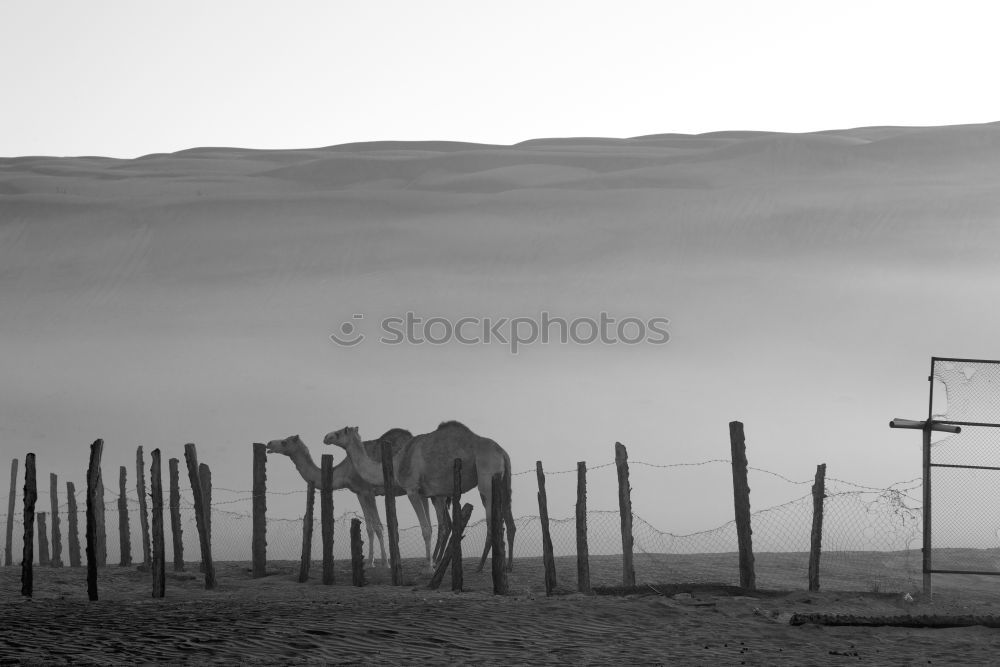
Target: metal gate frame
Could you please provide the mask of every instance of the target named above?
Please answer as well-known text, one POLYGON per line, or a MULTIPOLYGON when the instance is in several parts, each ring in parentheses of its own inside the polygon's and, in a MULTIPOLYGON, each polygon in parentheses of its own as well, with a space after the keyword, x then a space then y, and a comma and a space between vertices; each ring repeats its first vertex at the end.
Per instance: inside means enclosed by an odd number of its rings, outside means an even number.
POLYGON ((931 459, 931 435, 932 431, 960 433, 963 426, 993 428, 1000 428, 1000 423, 942 420, 933 420, 934 380, 934 369, 937 362, 952 362, 1000 365, 1000 360, 992 360, 946 357, 932 357, 928 378, 929 384, 928 414, 925 421, 895 419, 890 422, 890 428, 920 429, 923 433, 922 461, 923 475, 923 524, 922 565, 924 594, 930 596, 932 591, 931 582, 931 574, 957 574, 1000 575, 1000 570, 990 571, 943 569, 934 569, 932 565, 932 503, 931 496, 933 467, 1000 471, 1000 467, 958 464, 934 463, 931 459))

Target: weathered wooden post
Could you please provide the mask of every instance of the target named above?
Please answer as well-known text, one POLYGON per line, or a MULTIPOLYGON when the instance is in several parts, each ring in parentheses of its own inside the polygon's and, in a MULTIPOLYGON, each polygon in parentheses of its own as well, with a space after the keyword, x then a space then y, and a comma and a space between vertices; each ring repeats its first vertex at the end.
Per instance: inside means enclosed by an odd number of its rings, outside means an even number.
POLYGON ((551 595, 557 584, 556 572, 554 560, 553 548, 549 526, 549 519, 547 505, 547 497, 545 487, 545 478, 541 461, 536 461, 536 473, 538 484, 538 500, 543 543, 544 582, 547 595, 551 595))
POLYGON ((163 498, 161 464, 161 453, 158 448, 151 451, 151 468, 150 475, 152 510, 152 549, 150 566, 152 571, 152 598, 163 598, 165 594, 165 559, 163 498))
POLYGON ((10 487, 10 491, 8 499, 8 508, 6 526, 6 537, 4 565, 8 567, 12 565, 13 561, 12 551, 13 545, 13 538, 14 516, 16 500, 17 477, 18 467, 18 459, 14 458, 11 464, 10 487))
POLYGON ((103 449, 103 439, 97 439, 91 446, 90 460, 87 477, 86 514, 86 545, 88 596, 90 601, 98 601, 97 576, 100 546, 98 538, 98 513, 103 504, 98 502, 101 498, 101 460, 103 449))
MULTIPOLYGON (((201 463, 198 467, 199 478, 203 496, 203 508, 206 531, 208 536, 209 544, 211 544, 212 528, 212 493, 211 472, 207 464, 201 463)), ((204 572, 205 565, 203 562, 200 567, 200 571, 204 572)))
POLYGON ((103 474, 99 467, 96 484, 95 507, 96 535, 96 555, 98 567, 105 567, 107 563, 106 515, 105 495, 105 487, 103 483, 103 474))
POLYGON ((35 459, 35 453, 28 453, 25 458, 24 506, 23 515, 24 527, 22 569, 21 579, 22 585, 22 596, 31 597, 33 590, 34 533, 35 517, 35 506, 37 498, 35 459))
POLYGON ((750 590, 756 590, 750 507, 750 489, 748 483, 748 463, 746 455, 745 438, 743 424, 738 421, 729 422, 730 433, 732 473, 733 477, 735 517, 738 540, 740 580, 740 587, 750 590))
POLYGON ((307 485, 306 510, 303 525, 303 534, 302 551, 299 576, 297 580, 301 583, 307 582, 311 562, 312 544, 312 539, 314 522, 315 485, 309 481, 307 485))
POLYGON ((452 529, 447 546, 443 552, 443 556, 435 568, 433 575, 428 587, 435 590, 439 587, 445 572, 452 563, 455 551, 454 546, 455 541, 461 541, 464 531, 472 512, 472 505, 467 503, 462 508, 458 518, 452 520, 452 529))
POLYGON ((126 489, 126 466, 120 466, 119 488, 120 492, 118 501, 120 558, 119 566, 124 567, 131 565, 131 548, 126 489))
POLYGON ((506 574, 504 536, 503 512, 505 496, 504 490, 505 486, 503 473, 494 473, 491 480, 491 515, 490 520, 491 528, 490 532, 492 556, 491 564, 494 595, 506 595, 508 591, 508 582, 506 574))
POLYGON ((632 511, 630 494, 629 471, 627 451, 623 444, 615 442, 615 460, 617 469, 619 502, 623 551, 623 587, 635 587, 635 576, 633 556, 634 540, 632 530, 632 511))
POLYGON ((452 524, 452 535, 458 534, 458 539, 453 539, 451 549, 451 559, 452 591, 461 592, 464 587, 463 559, 461 541, 464 525, 461 521, 462 513, 461 505, 462 483, 462 458, 455 458, 453 462, 452 524))
POLYGON ((366 585, 366 581, 364 567, 364 560, 363 541, 361 535, 361 520, 357 518, 352 518, 350 528, 351 555, 352 569, 352 584, 357 587, 361 587, 366 585))
POLYGON ((50 490, 52 533, 52 551, 50 565, 53 567, 63 567, 60 522, 58 508, 58 479, 56 474, 50 472, 50 490))
POLYGON ((253 476, 252 523, 252 578, 266 577, 266 445, 262 443, 254 443, 252 471, 253 476))
POLYGON ((321 476, 321 523, 323 547, 323 563, 322 584, 327 585, 333 585, 335 578, 333 549, 334 543, 334 508, 332 494, 332 478, 333 456, 325 453, 322 457, 321 476))
POLYGON ((591 593, 589 565, 589 551, 587 517, 586 463, 581 461, 577 465, 577 500, 575 509, 576 527, 578 589, 581 593, 591 593))
POLYGON ((145 479, 144 455, 142 446, 138 446, 136 457, 136 469, 137 489, 141 535, 142 542, 143 564, 148 567, 151 566, 150 537, 149 532, 148 510, 145 479))
POLYGON ((189 442, 185 447, 185 457, 193 496, 196 525, 199 536, 202 564, 205 575, 205 589, 214 589, 217 585, 211 551, 209 529, 207 522, 207 516, 201 479, 199 475, 199 468, 195 444, 189 442))
POLYGON ((199 463, 199 478, 201 482, 207 532, 211 541, 212 534, 212 475, 209 466, 205 463, 199 463))
POLYGON ((78 511, 75 493, 75 487, 73 482, 66 482, 68 507, 67 513, 68 517, 69 542, 68 546, 69 550, 70 566, 75 568, 81 566, 81 552, 78 527, 78 511))
POLYGON ((169 505, 173 551, 174 571, 183 571, 185 567, 183 557, 183 534, 180 513, 179 468, 179 459, 171 458, 168 463, 169 467, 169 505))
POLYGON ((49 544, 48 539, 46 516, 46 512, 39 512, 36 514, 38 525, 39 559, 39 565, 46 566, 50 564, 49 544))
POLYGON ((817 468, 814 484, 812 488, 813 500, 813 514, 811 536, 811 546, 808 573, 808 585, 810 591, 819 591, 819 569, 822 539, 823 515, 825 492, 825 478, 826 464, 819 464, 817 468))
POLYGON ((381 446, 383 477, 385 492, 385 499, 386 521, 390 551, 391 584, 395 586, 402 585, 402 568, 398 540, 398 523, 396 511, 395 497, 392 490, 395 486, 391 444, 386 441, 382 441, 381 446))

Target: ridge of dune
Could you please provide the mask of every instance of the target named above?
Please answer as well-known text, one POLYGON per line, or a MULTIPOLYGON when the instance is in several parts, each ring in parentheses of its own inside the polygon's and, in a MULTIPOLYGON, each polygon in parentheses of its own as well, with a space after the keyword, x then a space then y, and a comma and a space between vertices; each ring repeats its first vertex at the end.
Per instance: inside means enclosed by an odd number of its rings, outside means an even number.
POLYGON ((313 158, 332 153, 361 153, 436 154, 476 151, 552 149, 590 147, 596 148, 619 147, 624 149, 644 145, 711 146, 727 143, 782 137, 833 137, 869 141, 925 135, 958 136, 965 132, 990 135, 1000 127, 1000 120, 986 123, 933 126, 867 126, 792 133, 788 132, 757 130, 720 130, 694 134, 676 133, 661 133, 623 137, 578 136, 574 137, 536 137, 509 144, 499 144, 446 140, 373 140, 304 148, 265 148, 214 146, 193 147, 172 152, 156 152, 129 159, 93 155, 87 156, 26 155, 22 156, 0 156, 0 168, 34 162, 91 160, 120 163, 187 157, 196 158, 245 159, 253 157, 267 161, 313 158))
POLYGON ((329 146, 324 149, 331 151, 363 152, 384 151, 404 151, 436 153, 497 148, 507 148, 503 145, 473 142, 441 140, 375 140, 371 141, 354 142, 329 146))
POLYGON ((719 184, 789 175, 856 172, 858 177, 885 164, 898 164, 900 172, 933 175, 941 169, 1000 163, 1000 123, 920 128, 883 126, 798 133, 747 131, 724 131, 690 135, 671 133, 626 138, 574 137, 536 138, 508 146, 449 141, 373 141, 310 149, 255 149, 224 147, 197 147, 170 153, 151 154, 130 160, 87 156, 66 158, 35 156, 0 159, 0 194, 11 207, 18 199, 41 194, 76 196, 81 202, 112 198, 132 200, 174 198, 248 197, 267 192, 280 197, 295 192, 352 190, 401 191, 423 190, 459 194, 496 194, 518 190, 544 189, 701 188, 719 184))

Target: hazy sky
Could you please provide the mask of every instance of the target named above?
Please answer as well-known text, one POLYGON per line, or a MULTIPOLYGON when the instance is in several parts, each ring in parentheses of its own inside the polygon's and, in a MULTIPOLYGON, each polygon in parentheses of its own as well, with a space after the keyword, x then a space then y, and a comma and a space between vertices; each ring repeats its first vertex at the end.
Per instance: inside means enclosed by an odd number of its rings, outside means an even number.
POLYGON ((97 154, 124 157, 210 145, 250 147, 309 147, 378 139, 443 139, 506 143, 542 136, 629 136, 668 132, 694 133, 730 129, 802 131, 869 125, 938 125, 996 121, 998 93, 994 85, 996 6, 988 2, 789 1, 551 2, 255 2, 11 1, 0 6, 0 61, 4 62, 0 156, 97 154))

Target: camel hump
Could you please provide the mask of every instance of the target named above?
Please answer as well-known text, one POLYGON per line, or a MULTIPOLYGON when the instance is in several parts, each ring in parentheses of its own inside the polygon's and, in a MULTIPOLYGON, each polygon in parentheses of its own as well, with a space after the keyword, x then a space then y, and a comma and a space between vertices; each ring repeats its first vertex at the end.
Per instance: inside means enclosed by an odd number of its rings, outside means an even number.
POLYGON ((449 428, 461 429, 465 431, 472 432, 469 428, 460 422, 455 420, 450 420, 439 423, 438 430, 449 428))
POLYGON ((394 453, 398 451, 406 443, 413 437, 411 432, 405 429, 399 428, 392 428, 377 439, 363 442, 363 447, 367 455, 378 462, 382 461, 381 443, 385 441, 389 442, 394 453))
POLYGON ((413 437, 412 433, 406 429, 398 428, 392 428, 381 435, 378 439, 380 441, 386 440, 392 443, 395 443, 401 441, 405 442, 413 437))

